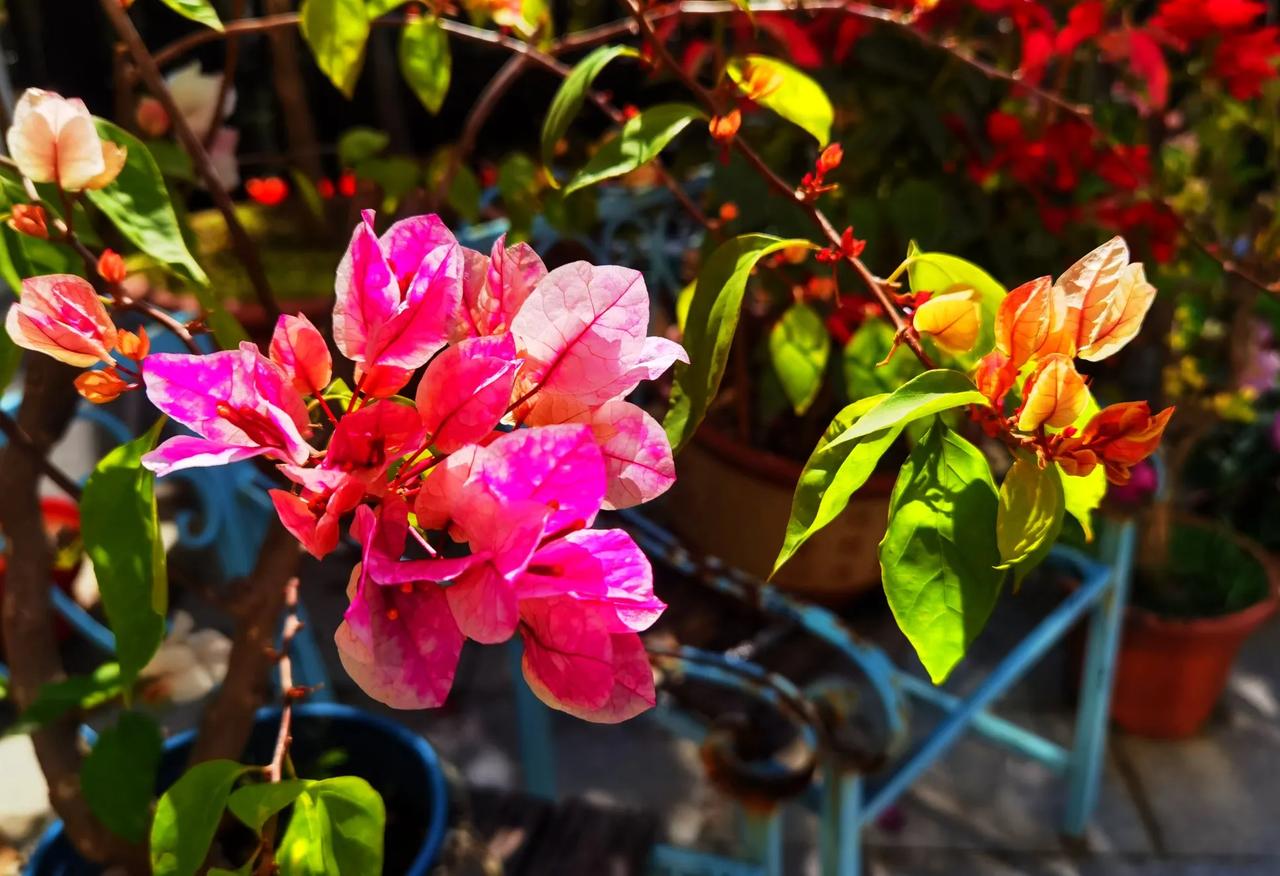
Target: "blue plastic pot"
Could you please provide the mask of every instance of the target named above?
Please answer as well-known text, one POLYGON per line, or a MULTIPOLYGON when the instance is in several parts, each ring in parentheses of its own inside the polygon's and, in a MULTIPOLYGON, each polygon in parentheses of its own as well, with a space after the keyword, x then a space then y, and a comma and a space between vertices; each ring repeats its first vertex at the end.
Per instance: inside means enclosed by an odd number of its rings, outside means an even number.
MULTIPOLYGON (((308 703, 295 706, 291 755, 300 775, 309 779, 351 774, 366 779, 383 797, 387 816, 384 873, 426 876, 435 862, 444 838, 448 801, 445 779, 435 752, 427 742, 389 719, 335 703, 308 703)), ((81 859, 64 834, 61 821, 47 829, 28 865, 27 876, 100 876, 102 869, 81 859)), ((260 709, 243 760, 248 763, 268 763, 273 752, 279 719, 279 708, 260 709)), ((193 730, 167 739, 157 782, 164 789, 182 774, 195 736, 193 730)))

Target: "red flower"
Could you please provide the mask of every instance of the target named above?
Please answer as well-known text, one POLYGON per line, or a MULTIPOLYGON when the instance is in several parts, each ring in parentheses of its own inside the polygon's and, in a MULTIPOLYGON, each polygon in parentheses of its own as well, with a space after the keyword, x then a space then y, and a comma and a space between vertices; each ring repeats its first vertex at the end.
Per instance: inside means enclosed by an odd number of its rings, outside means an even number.
POLYGON ((1128 146, 1118 145, 1101 151, 1095 168, 1099 176, 1115 188, 1131 192, 1150 179, 1151 173, 1149 145, 1141 144, 1128 146))
POLYGON ((325 178, 321 178, 316 183, 317 194, 324 200, 332 199, 336 193, 336 188, 332 180, 325 178))
MULTIPOLYGON (((338 184, 338 193, 344 197, 351 197, 355 195, 357 187, 357 181, 355 173, 350 170, 346 170, 341 174, 338 184)), ((496 169, 493 173, 493 177, 496 182, 496 169)), ((486 183, 486 187, 494 183, 486 183)), ((482 185, 483 183, 483 174, 482 176, 482 185)))
POLYGON ((1068 55, 1079 45, 1096 36, 1101 32, 1105 16, 1105 6, 1102 0, 1088 0, 1072 7, 1068 15, 1067 25, 1056 35, 1054 46, 1056 52, 1061 55, 1068 55))
POLYGON ((1229 34, 1223 38, 1214 55, 1211 71, 1214 76, 1222 81, 1230 93, 1237 99, 1248 100, 1261 96, 1262 84, 1276 76, 1276 59, 1280 54, 1280 27, 1271 26, 1245 33, 1229 34))
POLYGON ((289 191, 288 184, 282 179, 278 177, 268 177, 264 178, 252 178, 245 181, 245 189, 251 199, 258 203, 268 207, 275 206, 281 203, 287 198, 289 191))
POLYGON ((1108 33, 1098 41, 1104 55, 1109 61, 1118 62, 1127 61, 1133 76, 1145 85, 1145 97, 1135 95, 1133 103, 1141 111, 1148 112, 1161 109, 1167 104, 1170 74, 1160 45, 1150 33, 1133 27, 1126 27, 1108 33))
POLYGON ((1177 39, 1184 41, 1195 41, 1220 33, 1247 27, 1266 11, 1266 4, 1257 0, 1164 0, 1150 21, 1150 25, 1177 39))
POLYGON ((1095 217, 1102 227, 1114 230, 1138 246, 1145 244, 1154 260, 1159 263, 1168 263, 1173 259, 1181 230, 1178 219, 1161 203, 1154 201, 1138 201, 1125 204, 1105 203, 1098 206, 1095 217))

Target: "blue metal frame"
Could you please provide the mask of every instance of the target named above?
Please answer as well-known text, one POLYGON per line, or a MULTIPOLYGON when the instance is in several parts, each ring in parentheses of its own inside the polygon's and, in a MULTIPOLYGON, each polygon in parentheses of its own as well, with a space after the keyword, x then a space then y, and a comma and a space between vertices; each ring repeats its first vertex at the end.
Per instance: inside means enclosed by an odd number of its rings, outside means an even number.
MULTIPOLYGON (((1132 523, 1101 527, 1101 562, 1067 547, 1055 547, 1048 562, 1069 568, 1082 583, 1045 617, 968 694, 951 693, 897 668, 879 648, 858 639, 830 611, 804 603, 713 560, 698 560, 661 527, 634 511, 620 514, 637 541, 652 558, 724 594, 748 601, 781 622, 800 628, 838 650, 864 677, 874 695, 863 707, 882 711, 889 768, 868 774, 833 745, 830 733, 819 727, 815 738, 822 753, 822 768, 802 801, 821 815, 820 856, 824 876, 857 876, 861 863, 861 830, 889 807, 968 730, 1005 749, 1039 762, 1065 779, 1067 794, 1061 828, 1068 834, 1081 835, 1098 798, 1115 655, 1132 564, 1135 538, 1132 523), (1073 746, 1069 750, 992 713, 987 709, 1088 614, 1089 635, 1073 746), (907 715, 911 701, 942 713, 941 721, 909 751, 899 751, 907 737, 907 715)), ((654 855, 654 873, 781 873, 781 806, 764 817, 744 818, 743 847, 751 861, 735 861, 659 846, 654 855)), ((522 684, 516 684, 521 750, 527 780, 555 771, 548 712, 522 684)), ((700 657, 702 677, 734 684, 726 675, 761 678, 771 675, 743 658, 708 654, 685 648, 682 652, 700 657)), ((706 733, 702 725, 664 700, 652 716, 674 732, 699 741, 706 733)), ((812 703, 839 684, 830 681, 795 695, 812 703)), ((530 790, 552 796, 555 784, 533 784, 530 790)))

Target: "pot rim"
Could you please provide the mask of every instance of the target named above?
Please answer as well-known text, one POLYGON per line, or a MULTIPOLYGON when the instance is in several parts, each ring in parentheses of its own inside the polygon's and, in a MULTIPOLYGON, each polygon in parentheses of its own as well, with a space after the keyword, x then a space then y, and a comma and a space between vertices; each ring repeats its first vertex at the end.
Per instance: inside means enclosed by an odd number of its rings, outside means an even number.
POLYGON ((1256 541, 1216 521, 1189 514, 1176 514, 1173 519, 1179 525, 1215 530, 1222 533, 1258 563, 1267 579, 1268 589, 1267 595, 1258 601, 1235 611, 1219 615, 1191 617, 1170 617, 1131 603, 1126 605, 1127 622, 1152 630, 1158 630, 1189 636, 1212 636, 1238 634, 1247 634, 1270 618, 1280 606, 1280 564, 1256 541))
MULTIPOLYGON (((803 465, 773 452, 754 447, 738 439, 725 430, 704 422, 695 433, 694 440, 698 445, 713 453, 741 473, 758 476, 769 482, 793 492, 800 479, 803 469, 803 465)), ((857 494, 885 497, 891 495, 895 476, 884 472, 874 472, 857 494)))

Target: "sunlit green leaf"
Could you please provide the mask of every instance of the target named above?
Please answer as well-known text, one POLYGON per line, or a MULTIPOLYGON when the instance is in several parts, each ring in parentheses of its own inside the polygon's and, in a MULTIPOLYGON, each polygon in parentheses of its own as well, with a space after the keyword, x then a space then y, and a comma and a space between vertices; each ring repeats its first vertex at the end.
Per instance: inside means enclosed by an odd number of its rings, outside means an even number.
POLYGON ((936 685, 944 682, 988 620, 1000 590, 1003 573, 994 568, 1000 561, 995 532, 998 499, 987 462, 982 453, 939 421, 913 450, 899 475, 891 499, 888 528, 879 550, 885 594, 896 620, 936 685))
POLYGON ((280 842, 277 855, 281 876, 327 876, 334 873, 382 873, 385 820, 384 804, 378 793, 362 779, 348 776, 312 782, 296 800, 287 830, 280 842))
POLYGON ((369 12, 363 0, 304 0, 300 13, 301 32, 310 48, 317 64, 334 85, 348 98, 352 96, 363 65, 366 44, 370 30, 369 12))
POLYGON ((778 59, 760 55, 730 58, 725 71, 753 100, 771 110, 814 136, 820 146, 826 146, 830 139, 830 132, 834 119, 834 109, 824 90, 818 83, 796 68, 778 59), (753 80, 771 82, 770 87, 758 95, 750 94, 750 85, 753 80))
POLYGON ((407 23, 402 30, 398 53, 399 64, 403 77, 427 110, 433 115, 438 113, 449 90, 452 62, 448 37, 440 25, 439 19, 431 14, 417 18, 407 23))
POLYGON ((83 797, 96 816, 114 833, 132 842, 140 842, 145 836, 151 817, 150 806, 155 790, 156 774, 160 760, 163 740, 159 728, 153 719, 139 712, 128 711, 121 713, 116 724, 101 731, 91 751, 82 764, 80 774, 83 797))
POLYGON ((705 117, 701 111, 692 105, 677 103, 668 103, 652 106, 625 122, 618 134, 602 145, 566 187, 566 194, 608 179, 624 175, 651 161, 691 122, 705 117))
POLYGON ((109 453, 96 467, 86 483, 80 505, 82 535, 87 555, 92 561, 107 619, 116 638, 121 673, 126 689, 154 654, 163 639, 168 600, 164 550, 160 537, 154 490, 154 475, 140 465, 142 455, 154 448, 163 424, 162 418, 149 432, 109 453))
POLYGON ((260 833, 268 819, 290 805, 309 786, 307 781, 294 779, 277 782, 267 782, 244 786, 233 792, 228 800, 227 807, 238 818, 256 832, 260 833))
POLYGON ((802 239, 784 239, 762 234, 747 234, 722 243, 706 260, 699 273, 689 309, 683 342, 690 358, 690 365, 677 364, 671 406, 664 421, 664 427, 673 448, 677 451, 692 438, 721 382, 740 315, 741 304, 749 276, 760 259, 776 251, 792 246, 813 248, 812 244, 802 239))
POLYGON ((228 797, 234 784, 248 768, 229 760, 213 760, 197 764, 186 771, 162 796, 158 802, 150 834, 150 854, 153 876, 195 876, 203 863, 222 817, 228 797))
POLYGON ((821 316, 811 307, 805 304, 792 304, 770 330, 768 345, 772 365, 795 412, 800 415, 804 414, 812 404, 821 388, 830 351, 830 340, 821 316))
POLYGON ((1015 586, 1043 559, 1060 534, 1064 516, 1064 495, 1062 479, 1057 465, 1051 464, 1042 469, 1034 458, 1019 455, 1005 476, 1000 488, 997 521, 997 543, 1000 555, 999 569, 1015 569, 1015 586))
POLYGON ((164 4, 177 13, 189 19, 218 31, 223 31, 223 25, 211 3, 207 0, 161 0, 164 4))
POLYGON ((972 354, 955 358, 965 365, 971 365, 994 345, 994 327, 997 310, 1006 293, 1004 287, 983 269, 959 257, 943 253, 921 252, 913 241, 908 250, 908 274, 912 291, 928 291, 938 294, 970 288, 977 291, 981 308, 982 326, 972 354))
MULTIPOLYGON (((565 78, 553 99, 544 122, 541 135, 541 155, 544 165, 549 168, 553 162, 556 145, 566 134, 572 122, 580 111, 586 96, 596 78, 610 61, 620 56, 638 57, 640 53, 628 46, 607 45, 598 47, 579 62, 565 78)), ((551 173, 547 171, 553 185, 558 185, 551 173)))
POLYGON ((114 662, 100 665, 89 675, 74 675, 59 681, 44 684, 39 688, 36 698, 11 726, 6 729, 5 734, 27 733, 56 719, 74 709, 87 711, 114 699, 122 694, 123 688, 119 664, 114 662))
POLYGON ((846 392, 850 398, 859 398, 875 392, 891 392, 921 371, 918 362, 908 351, 900 351, 882 364, 891 351, 895 332, 886 319, 869 318, 857 328, 842 351, 842 366, 846 392))

